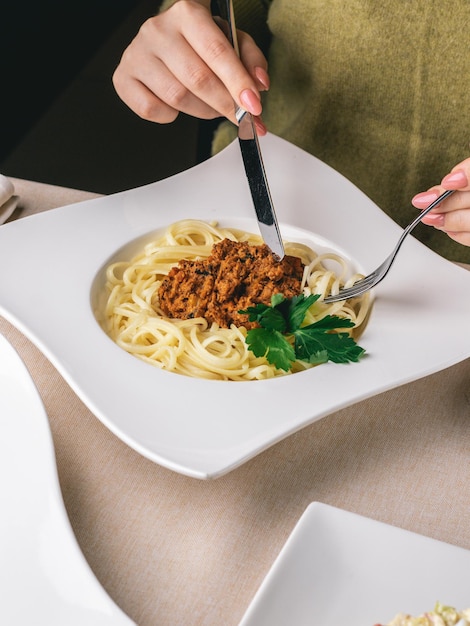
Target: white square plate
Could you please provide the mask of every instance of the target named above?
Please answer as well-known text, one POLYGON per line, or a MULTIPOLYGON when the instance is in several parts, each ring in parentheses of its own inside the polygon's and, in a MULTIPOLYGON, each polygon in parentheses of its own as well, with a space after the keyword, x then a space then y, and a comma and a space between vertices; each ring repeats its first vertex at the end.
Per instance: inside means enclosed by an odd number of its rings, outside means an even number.
POLYGON ((312 503, 303 514, 263 582, 239 626, 336 626, 344 624, 348 626, 373 626, 378 623, 386 624, 400 612, 418 615, 433 608, 437 600, 461 611, 470 607, 470 595, 468 579, 470 568, 470 552, 466 550, 320 503, 312 503))
MULTIPOLYGON (((285 437, 316 420, 353 403, 457 363, 470 355, 470 335, 467 331, 470 308, 470 273, 438 256, 411 237, 406 240, 389 275, 378 287, 370 320, 360 342, 368 354, 360 363, 341 365, 329 363, 301 373, 264 381, 234 382, 200 380, 162 371, 124 352, 100 329, 92 310, 101 282, 102 270, 122 247, 128 251, 136 242, 180 219, 195 218, 258 232, 237 141, 215 157, 170 179, 107 197, 67 206, 7 223, 0 228, 0 312, 30 338, 49 359, 92 412, 116 435, 144 456, 175 471, 202 479, 216 477, 234 468, 285 437)), ((329 248, 349 258, 359 271, 372 270, 390 253, 402 230, 351 183, 316 158, 270 134, 260 143, 283 238, 303 241, 315 248, 329 248)), ((410 206, 410 222, 417 212, 410 206)))

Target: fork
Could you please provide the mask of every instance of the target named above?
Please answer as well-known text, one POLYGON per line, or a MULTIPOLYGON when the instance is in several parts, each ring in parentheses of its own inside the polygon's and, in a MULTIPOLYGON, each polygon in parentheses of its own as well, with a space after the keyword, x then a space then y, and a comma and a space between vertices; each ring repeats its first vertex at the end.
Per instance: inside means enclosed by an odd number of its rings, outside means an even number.
POLYGON ((391 254, 386 258, 384 262, 380 265, 370 274, 354 283, 351 287, 342 289, 336 294, 324 298, 324 303, 332 303, 356 297, 370 290, 378 284, 386 276, 390 269, 404 240, 423 218, 427 214, 435 207, 454 192, 456 190, 447 190, 442 194, 416 217, 404 230, 391 254))

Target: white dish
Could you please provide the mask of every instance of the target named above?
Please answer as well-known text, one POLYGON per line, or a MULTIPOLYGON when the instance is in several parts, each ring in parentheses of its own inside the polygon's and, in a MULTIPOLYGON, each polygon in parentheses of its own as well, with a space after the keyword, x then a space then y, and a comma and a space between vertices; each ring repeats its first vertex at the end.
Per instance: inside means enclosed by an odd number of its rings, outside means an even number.
MULTIPOLYGON (((124 352, 107 337, 96 322, 92 308, 100 271, 119 249, 179 219, 195 217, 258 232, 238 145, 235 141, 219 155, 175 177, 115 195, 64 207, 8 223, 0 229, 0 311, 41 349, 93 413, 116 435, 144 456, 177 472, 200 478, 216 477, 232 469, 302 427, 348 405, 457 363, 470 355, 470 333, 464 332, 470 311, 470 273, 435 254, 411 237, 406 241, 387 279, 376 290, 376 300, 368 326, 360 342, 369 355, 358 364, 343 365, 325 364, 306 372, 272 380, 237 383, 194 379, 159 370, 124 352)), ((359 269, 374 269, 391 250, 402 230, 346 179, 317 159, 273 135, 262 138, 263 154, 283 237, 306 239, 312 246, 327 245, 356 261, 359 269)))
POLYGON ((350 626, 372 626, 378 623, 387 623, 400 612, 418 615, 433 608, 437 600, 461 610, 470 607, 468 576, 470 565, 470 552, 466 550, 320 503, 313 503, 306 509, 261 585, 239 626, 309 626, 313 625, 332 626, 343 624, 350 626))
POLYGON ((81 626, 132 625, 132 621, 117 607, 98 582, 79 548, 69 522, 60 491, 52 440, 47 417, 38 393, 25 366, 11 345, 0 334, 0 426, 2 434, 0 441, 0 492, 2 496, 2 513, 0 517, 0 623, 12 626, 24 626, 33 624, 37 626, 81 626))

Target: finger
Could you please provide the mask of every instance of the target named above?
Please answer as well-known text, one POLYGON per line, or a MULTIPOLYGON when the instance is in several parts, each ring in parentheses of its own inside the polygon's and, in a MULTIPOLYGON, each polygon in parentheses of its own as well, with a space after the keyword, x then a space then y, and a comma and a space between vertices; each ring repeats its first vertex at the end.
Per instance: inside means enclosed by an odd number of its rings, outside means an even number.
MULTIPOLYGON (((169 55, 162 54, 162 59, 171 75, 175 77, 184 89, 184 93, 177 90, 167 95, 168 101, 175 107, 182 109, 185 103, 189 103, 191 94, 200 101, 205 103, 211 110, 216 111, 218 115, 226 117, 236 123, 235 113, 236 105, 233 97, 220 78, 183 38, 182 37, 179 46, 180 50, 185 50, 185 54, 169 55)), ((250 92, 241 106, 254 111, 261 112, 261 106, 259 98, 253 91, 247 90, 250 92)), ((148 80, 154 82, 150 76, 148 80)), ((188 111, 192 114, 196 114, 196 112, 188 111)), ((187 107, 184 112, 188 112, 187 107)))
POLYGON ((212 109, 187 92, 185 88, 173 81, 171 85, 166 92, 169 96, 167 102, 164 95, 161 99, 145 84, 135 79, 127 81, 125 86, 120 91, 120 97, 127 105, 132 110, 140 117, 147 121, 164 124, 173 122, 180 112, 187 112, 192 115, 201 119, 213 119, 219 116, 218 112, 212 109), (179 102, 178 106, 171 106, 168 102, 179 102), (179 92, 182 97, 177 97, 179 92), (187 99, 182 96, 187 94, 187 99))
POLYGON ((162 124, 171 122, 175 120, 179 112, 169 107, 158 98, 154 93, 138 80, 133 78, 127 78, 125 82, 121 83, 119 72, 115 72, 113 76, 113 81, 116 91, 123 102, 135 113, 144 120, 162 124))
POLYGON ((238 31, 238 37, 240 57, 244 66, 248 71, 254 80, 259 91, 268 91, 270 87, 270 80, 268 72, 268 65, 267 60, 250 35, 242 31, 238 31))
POLYGON ((263 136, 267 134, 267 129, 264 123, 260 117, 255 117, 254 115, 253 119, 256 129, 258 136, 263 136))
POLYGON ((411 201, 412 205, 419 209, 423 209, 427 208, 430 204, 436 200, 442 192, 440 188, 436 186, 429 189, 414 196, 411 201))
POLYGON ((464 207, 463 209, 455 210, 445 213, 429 214, 424 217, 422 221, 424 223, 432 226, 439 230, 447 232, 459 233, 470 232, 470 209, 464 207))
POLYGON ((458 164, 442 179, 441 184, 444 189, 465 189, 470 190, 470 158, 467 159, 458 164))
POLYGON ((451 232, 447 232, 446 234, 452 239, 458 243, 459 243, 465 246, 469 246, 470 248, 470 232, 457 233, 451 232))
MULTIPOLYGON (((466 246, 470 246, 470 222, 467 217, 463 216, 460 217, 456 216, 456 212, 445 214, 428 214, 423 218, 422 222, 443 232, 455 241, 466 246)), ((463 211, 459 213, 465 213, 463 211)))
MULTIPOLYGON (((253 79, 259 91, 265 91, 269 90, 270 84, 270 80, 267 69, 268 64, 266 58, 251 36, 247 33, 237 29, 237 36, 239 55, 240 60, 253 79)), ((222 31, 227 39, 230 37, 229 32, 229 27, 226 21, 216 16, 214 19, 215 22, 222 31)))
MULTIPOLYGON (((166 114, 182 112, 204 119, 210 119, 221 115, 220 111, 214 108, 205 100, 199 97, 192 89, 187 86, 188 82, 185 73, 185 67, 175 64, 170 68, 160 59, 155 58, 152 62, 142 66, 137 73, 137 77, 155 97, 154 105, 158 103, 158 111, 159 121, 164 121, 160 118, 166 114)), ((179 49, 182 51, 182 56, 187 59, 186 63, 194 68, 202 66, 202 70, 196 71, 204 71, 204 66, 188 45, 183 41, 179 49)), ((216 84, 220 81, 210 72, 207 83, 209 90, 216 89, 216 84)), ((229 98, 232 112, 234 110, 234 102, 229 98)), ((201 92, 203 96, 205 92, 203 88, 201 92)))
MULTIPOLYGON (((461 209, 467 209, 470 213, 470 191, 458 191, 447 198, 434 208, 429 215, 441 213, 445 213, 455 211, 461 209)), ((417 195, 411 200, 414 207, 421 209, 425 209, 441 195, 444 190, 442 187, 434 187, 427 191, 417 195)), ((425 224, 425 221, 428 216, 422 219, 425 224)))
POLYGON ((416 195, 412 200, 412 204, 418 208, 425 208, 439 196, 444 190, 457 190, 470 191, 470 159, 469 157, 455 166, 450 173, 443 177, 440 185, 437 185, 431 188, 426 192, 422 192, 416 195))
MULTIPOLYGON (((212 108, 186 89, 177 78, 168 69, 151 46, 153 31, 152 24, 150 23, 142 27, 138 37, 130 45, 125 51, 118 66, 113 75, 113 84, 120 98, 136 113, 142 118, 152 122, 165 123, 173 121, 180 111, 205 119, 210 119, 221 115, 218 111, 212 108)), ((179 51, 183 56, 188 55, 195 57, 194 52, 183 39, 182 46, 179 51)))
MULTIPOLYGON (((232 46, 222 31, 213 20, 186 20, 183 21, 182 34, 190 45, 207 66, 217 77, 236 103, 254 115, 260 115, 262 107, 259 92, 256 81, 238 57, 232 46)), ((261 68, 265 66, 261 55, 250 36, 239 33, 241 50, 243 50, 243 58, 248 60, 251 68, 261 64, 261 68)), ((224 99, 221 106, 215 106, 213 101, 210 105, 219 110, 222 109, 222 113, 228 115, 228 106, 224 99)), ((200 80, 193 87, 197 94, 200 88, 199 82, 205 87, 205 80, 200 80)), ((219 89, 214 97, 218 98, 221 94, 219 89)), ((185 3, 181 3, 183 12, 185 9, 185 3)))

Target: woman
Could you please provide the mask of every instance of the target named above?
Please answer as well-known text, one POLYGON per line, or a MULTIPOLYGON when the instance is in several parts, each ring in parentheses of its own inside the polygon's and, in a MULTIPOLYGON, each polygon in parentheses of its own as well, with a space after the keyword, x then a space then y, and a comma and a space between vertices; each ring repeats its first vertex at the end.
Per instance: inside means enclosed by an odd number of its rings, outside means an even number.
POLYGON ((470 91, 469 54, 470 46, 470 5, 469 1, 425 0, 405 1, 341 0, 235 0, 241 60, 238 58, 210 13, 210 0, 179 0, 164 3, 160 14, 146 21, 123 55, 113 77, 115 89, 124 102, 142 118, 159 123, 172 122, 180 112, 206 119, 224 116, 233 123, 220 125, 212 146, 216 152, 234 137, 234 102, 256 116, 258 132, 264 134, 267 128, 320 158, 351 180, 403 227, 414 218, 409 202, 419 209, 425 208, 443 189, 459 189, 422 221, 435 228, 414 231, 424 243, 449 259, 470 262, 470 198, 469 117, 465 108, 470 91), (431 186, 445 174, 439 185, 431 186), (417 190, 431 188, 415 196, 417 190))

